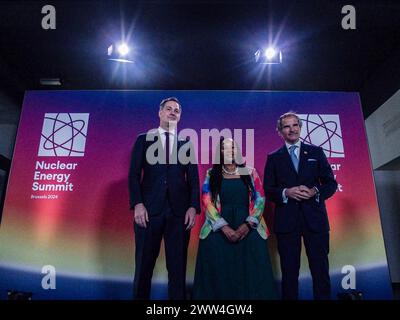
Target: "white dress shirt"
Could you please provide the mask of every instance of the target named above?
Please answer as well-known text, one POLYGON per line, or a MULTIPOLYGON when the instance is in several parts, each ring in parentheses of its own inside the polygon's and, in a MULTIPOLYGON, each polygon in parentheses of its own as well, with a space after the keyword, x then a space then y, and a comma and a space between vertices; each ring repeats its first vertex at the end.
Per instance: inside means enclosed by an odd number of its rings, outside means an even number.
POLYGON ((292 145, 296 145, 298 147, 294 149, 296 150, 294 151, 297 158, 298 160, 299 158, 300 152, 301 142, 302 141, 298 140, 299 141, 294 144, 290 144, 286 142, 285 143, 287 149, 289 154, 290 154, 290 149, 289 149, 292 145))
MULTIPOLYGON (((301 145, 301 141, 299 140, 294 144, 289 144, 289 143, 285 141, 285 144, 289 154, 290 154, 290 147, 296 144, 297 148, 295 148, 294 152, 298 160, 299 160, 300 150, 301 145)), ((285 194, 285 192, 287 188, 284 188, 282 192, 282 197, 283 203, 287 203, 288 202, 288 198, 285 194)))
MULTIPOLYGON (((168 131, 169 132, 169 153, 172 154, 173 149, 175 141, 176 133, 176 131, 168 131)), ((167 132, 167 130, 164 129, 160 127, 158 129, 159 135, 160 135, 163 148, 165 148, 166 138, 165 132, 167 132)))

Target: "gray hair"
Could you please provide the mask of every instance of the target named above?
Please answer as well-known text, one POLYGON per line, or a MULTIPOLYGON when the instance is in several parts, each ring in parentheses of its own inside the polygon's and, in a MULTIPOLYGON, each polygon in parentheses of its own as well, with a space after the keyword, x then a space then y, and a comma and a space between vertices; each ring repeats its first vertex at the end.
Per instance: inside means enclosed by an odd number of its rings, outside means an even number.
POLYGON ((300 127, 302 127, 302 121, 298 115, 293 111, 288 111, 280 116, 277 122, 277 126, 276 129, 277 131, 281 131, 282 129, 282 123, 284 119, 291 117, 293 117, 297 119, 300 127))

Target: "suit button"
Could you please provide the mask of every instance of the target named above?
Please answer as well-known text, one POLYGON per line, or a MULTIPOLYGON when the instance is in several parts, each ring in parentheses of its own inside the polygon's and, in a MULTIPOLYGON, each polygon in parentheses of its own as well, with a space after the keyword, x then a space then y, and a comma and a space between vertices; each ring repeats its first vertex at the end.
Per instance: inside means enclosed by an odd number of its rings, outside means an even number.
POLYGON ((164 184, 167 185, 167 181, 165 179, 164 184))

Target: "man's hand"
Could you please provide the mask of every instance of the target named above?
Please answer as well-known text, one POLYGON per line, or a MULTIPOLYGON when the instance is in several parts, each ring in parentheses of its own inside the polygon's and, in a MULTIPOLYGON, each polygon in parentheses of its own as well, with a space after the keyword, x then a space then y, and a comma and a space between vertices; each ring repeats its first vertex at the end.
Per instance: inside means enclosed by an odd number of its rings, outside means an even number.
POLYGON ((195 223, 196 212, 195 208, 191 207, 190 207, 187 211, 185 215, 185 225, 187 224, 186 230, 188 230, 194 227, 195 223))
MULTIPOLYGON (((298 201, 305 200, 309 199, 310 197, 307 192, 301 190, 300 186, 295 186, 297 187, 288 188, 286 189, 285 194, 287 197, 298 201)), ((308 189, 307 186, 306 188, 308 189)))
POLYGON ((239 236, 239 240, 241 240, 245 238, 249 232, 250 231, 249 226, 245 223, 244 223, 240 225, 236 231, 236 232, 239 236))
POLYGON ((141 227, 145 228, 147 227, 146 222, 150 221, 149 220, 147 211, 143 203, 137 203, 139 204, 135 205, 134 212, 134 219, 137 224, 141 227))
POLYGON ((300 190, 303 194, 304 195, 308 197, 307 199, 309 199, 315 196, 316 194, 316 192, 315 188, 311 188, 311 189, 306 186, 302 185, 300 185, 299 188, 300 190))
POLYGON ((226 225, 221 228, 221 229, 224 234, 228 239, 229 241, 234 242, 238 241, 240 237, 237 232, 235 232, 232 228, 227 225, 226 225))

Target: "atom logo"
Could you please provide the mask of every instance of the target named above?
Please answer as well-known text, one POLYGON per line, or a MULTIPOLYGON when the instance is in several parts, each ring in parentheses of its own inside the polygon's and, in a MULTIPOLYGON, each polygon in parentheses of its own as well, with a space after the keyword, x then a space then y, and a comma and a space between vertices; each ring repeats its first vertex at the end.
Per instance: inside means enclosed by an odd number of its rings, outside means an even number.
POLYGON ((306 143, 322 147, 327 157, 336 158, 341 158, 345 157, 339 115, 304 114, 299 115, 303 123, 301 131, 301 140, 306 143))
POLYGON ((45 113, 40 142, 38 156, 71 156, 80 157, 84 156, 88 123, 89 115, 88 113, 45 113))

